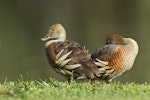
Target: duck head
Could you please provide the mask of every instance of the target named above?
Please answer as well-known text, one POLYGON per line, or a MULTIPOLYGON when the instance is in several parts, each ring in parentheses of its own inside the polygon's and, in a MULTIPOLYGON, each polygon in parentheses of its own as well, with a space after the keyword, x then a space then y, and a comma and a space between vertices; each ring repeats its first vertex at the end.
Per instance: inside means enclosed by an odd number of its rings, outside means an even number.
POLYGON ((123 39, 125 38, 120 35, 115 33, 113 33, 111 34, 108 36, 107 36, 106 40, 106 44, 116 44, 125 45, 126 43, 127 42, 123 39))
POLYGON ((61 41, 65 41, 66 39, 66 32, 64 28, 61 24, 56 24, 52 25, 49 29, 49 33, 47 34, 42 38, 40 39, 43 41, 57 41, 55 42, 59 41, 57 42, 61 41))
POLYGON ((112 34, 110 34, 106 39, 106 44, 121 45, 125 48, 128 53, 128 54, 132 55, 132 56, 135 60, 136 55, 137 56, 139 48, 137 43, 134 39, 130 38, 125 38, 122 36, 118 34, 114 33, 112 34))

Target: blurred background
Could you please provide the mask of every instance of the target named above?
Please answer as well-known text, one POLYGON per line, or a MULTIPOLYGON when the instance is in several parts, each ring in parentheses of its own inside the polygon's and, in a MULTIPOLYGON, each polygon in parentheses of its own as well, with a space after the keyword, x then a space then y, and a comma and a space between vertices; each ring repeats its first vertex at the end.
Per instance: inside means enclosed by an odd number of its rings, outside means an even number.
POLYGON ((67 39, 76 41, 87 48, 89 48, 91 52, 104 45, 106 36, 112 33, 118 33, 126 37, 130 37, 134 39, 138 42, 139 46, 139 53, 134 64, 133 68, 120 77, 115 79, 116 81, 127 82, 132 82, 141 83, 150 82, 150 45, 150 0, 91 0, 93 1, 87 0, 29 0, 0 0, 0 82, 4 82, 7 77, 7 81, 16 81, 22 74, 25 80, 34 80, 39 78, 43 79, 45 78, 44 74, 49 77, 62 81, 66 79, 53 71, 49 65, 46 58, 45 54, 44 43, 40 41, 40 38, 44 36, 48 31, 49 27, 53 24, 57 23, 61 23, 66 28, 67 34, 67 39))

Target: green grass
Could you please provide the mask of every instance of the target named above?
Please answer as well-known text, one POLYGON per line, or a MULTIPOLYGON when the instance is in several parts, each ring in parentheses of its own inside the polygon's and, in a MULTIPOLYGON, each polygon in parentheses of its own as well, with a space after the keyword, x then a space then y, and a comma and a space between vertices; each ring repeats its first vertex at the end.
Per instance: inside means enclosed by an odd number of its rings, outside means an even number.
POLYGON ((29 81, 31 82, 26 81, 26 82, 21 79, 15 82, 5 82, 2 84, 0 84, 0 100, 45 100, 149 100, 150 96, 150 85, 145 83, 146 84, 140 84, 130 83, 122 84, 118 82, 114 82, 110 84, 102 83, 96 83, 90 84, 89 82, 77 83, 73 81, 69 84, 66 82, 60 82, 53 79, 49 79, 47 82, 43 81, 29 81))

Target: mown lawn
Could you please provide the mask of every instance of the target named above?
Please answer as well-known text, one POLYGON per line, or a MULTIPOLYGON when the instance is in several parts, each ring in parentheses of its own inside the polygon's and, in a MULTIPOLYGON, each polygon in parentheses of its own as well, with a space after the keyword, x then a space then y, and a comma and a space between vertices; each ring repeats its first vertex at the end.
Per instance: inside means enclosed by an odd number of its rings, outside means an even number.
POLYGON ((110 84, 102 83, 98 83, 98 82, 91 84, 88 82, 77 83, 73 81, 69 84, 64 82, 60 82, 53 79, 49 79, 47 82, 43 81, 34 81, 26 82, 22 80, 19 80, 15 82, 5 82, 0 84, 0 100, 45 100, 150 100, 150 84, 144 83, 146 84, 141 84, 129 83, 123 84, 118 82, 114 82, 110 84))

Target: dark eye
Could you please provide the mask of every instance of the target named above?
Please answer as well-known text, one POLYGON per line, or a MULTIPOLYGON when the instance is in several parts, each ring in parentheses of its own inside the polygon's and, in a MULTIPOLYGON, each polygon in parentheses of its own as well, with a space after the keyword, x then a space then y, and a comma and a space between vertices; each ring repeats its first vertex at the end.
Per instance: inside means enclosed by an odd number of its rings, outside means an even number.
POLYGON ((47 34, 45 37, 46 38, 48 38, 47 34))

